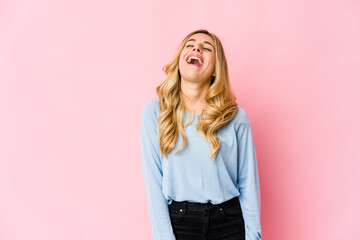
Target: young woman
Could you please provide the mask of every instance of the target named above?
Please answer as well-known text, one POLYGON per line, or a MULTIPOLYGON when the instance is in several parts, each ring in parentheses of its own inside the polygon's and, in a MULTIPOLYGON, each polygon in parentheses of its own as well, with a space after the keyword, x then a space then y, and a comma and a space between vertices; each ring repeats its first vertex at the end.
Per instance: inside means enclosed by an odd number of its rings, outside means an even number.
POLYGON ((142 168, 154 240, 198 240, 202 239, 221 240, 261 240, 260 209, 260 188, 255 148, 250 123, 246 113, 235 101, 235 97, 231 88, 228 73, 227 63, 222 45, 216 35, 205 30, 201 29, 189 34, 184 38, 170 62, 165 66, 166 78, 156 89, 158 97, 148 100, 143 107, 141 129, 141 146, 142 168))

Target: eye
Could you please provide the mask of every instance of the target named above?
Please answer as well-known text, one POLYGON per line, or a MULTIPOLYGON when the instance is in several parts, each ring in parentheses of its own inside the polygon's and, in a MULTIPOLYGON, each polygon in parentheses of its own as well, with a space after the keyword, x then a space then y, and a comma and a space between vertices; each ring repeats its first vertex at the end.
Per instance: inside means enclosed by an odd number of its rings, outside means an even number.
MULTIPOLYGON (((188 45, 185 47, 193 47, 193 45, 188 45)), ((211 51, 211 50, 207 48, 203 48, 209 51, 211 51)))

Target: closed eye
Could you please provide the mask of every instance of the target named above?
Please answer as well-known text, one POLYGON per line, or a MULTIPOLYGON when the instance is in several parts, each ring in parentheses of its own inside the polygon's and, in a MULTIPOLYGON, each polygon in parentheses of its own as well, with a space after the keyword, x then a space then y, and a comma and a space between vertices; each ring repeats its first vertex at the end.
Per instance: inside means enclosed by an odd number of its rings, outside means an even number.
MULTIPOLYGON (((193 45, 188 45, 185 47, 193 47, 193 45)), ((211 50, 207 48, 203 48, 209 50, 210 52, 211 50)))

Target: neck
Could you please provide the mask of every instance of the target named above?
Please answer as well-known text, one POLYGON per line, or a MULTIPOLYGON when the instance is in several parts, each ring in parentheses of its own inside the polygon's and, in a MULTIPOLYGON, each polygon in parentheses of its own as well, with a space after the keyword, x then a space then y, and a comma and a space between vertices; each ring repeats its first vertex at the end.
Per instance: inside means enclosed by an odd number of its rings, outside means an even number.
POLYGON ((209 86, 210 82, 202 83, 198 83, 183 81, 182 79, 181 84, 181 92, 182 100, 185 106, 185 108, 196 113, 201 113, 202 110, 208 105, 206 101, 206 96, 209 86))

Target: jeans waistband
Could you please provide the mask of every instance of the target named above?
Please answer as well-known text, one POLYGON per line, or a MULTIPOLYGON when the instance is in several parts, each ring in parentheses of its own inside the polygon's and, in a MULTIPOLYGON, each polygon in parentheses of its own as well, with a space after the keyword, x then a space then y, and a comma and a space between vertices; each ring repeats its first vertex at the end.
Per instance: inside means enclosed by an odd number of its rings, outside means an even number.
POLYGON ((239 202, 239 197, 237 196, 232 198, 231 199, 219 204, 212 204, 211 202, 203 203, 197 203, 186 201, 181 201, 181 202, 173 200, 169 206, 169 208, 178 209, 187 209, 197 211, 202 211, 206 210, 213 211, 218 210, 221 208, 225 208, 231 205, 239 202))

